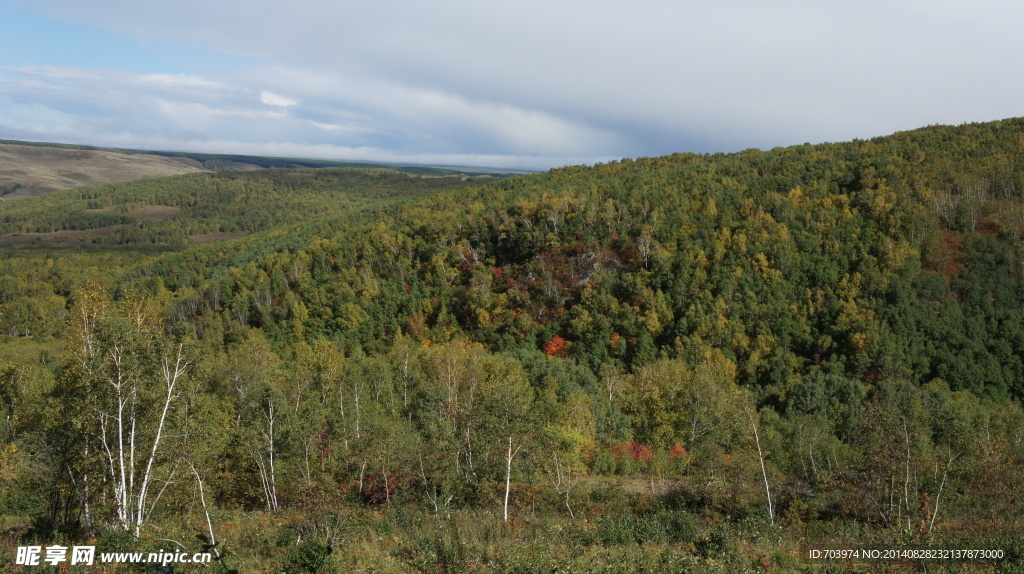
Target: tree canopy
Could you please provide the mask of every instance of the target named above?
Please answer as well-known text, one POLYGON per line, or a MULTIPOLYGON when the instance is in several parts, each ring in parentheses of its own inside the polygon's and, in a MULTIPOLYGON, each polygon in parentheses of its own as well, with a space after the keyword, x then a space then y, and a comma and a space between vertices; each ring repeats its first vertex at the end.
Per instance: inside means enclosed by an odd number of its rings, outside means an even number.
MULTIPOLYGON (((417 508, 434 517, 486 508, 512 523, 548 491, 548 512, 602 521, 589 540, 615 546, 622 530, 691 528, 645 510, 609 519, 584 476, 617 476, 676 485, 659 503, 681 505, 710 524, 766 512, 770 522, 846 521, 902 536, 997 537, 1019 526, 1020 504, 1005 484, 1021 480, 1024 383, 1024 119, 925 129, 862 141, 716 154, 639 158, 487 181, 362 169, 307 169, 203 174, 79 189, 0 204, 0 395, 6 416, 0 439, 0 509, 31 516, 38 535, 94 536, 106 529, 144 539, 151 519, 167 524, 196 509, 193 478, 203 485, 202 507, 282 514, 320 496, 360 508, 417 508), (999 518, 982 526, 974 519, 982 506, 999 518)), ((693 551, 716 555, 708 530, 693 551)), ((418 547, 408 556, 440 556, 418 547)), ((332 525, 309 527, 327 537, 332 525)))

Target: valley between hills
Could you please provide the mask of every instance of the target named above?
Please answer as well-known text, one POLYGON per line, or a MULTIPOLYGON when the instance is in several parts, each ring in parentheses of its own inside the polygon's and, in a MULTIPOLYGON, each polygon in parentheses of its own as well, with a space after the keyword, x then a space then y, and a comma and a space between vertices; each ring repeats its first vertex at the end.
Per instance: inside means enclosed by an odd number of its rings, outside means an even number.
POLYGON ((0 462, 0 569, 19 545, 89 544, 105 551, 156 552, 170 543, 215 556, 215 572, 1015 572, 1023 560, 1024 408, 1024 118, 988 123, 930 127, 864 140, 718 154, 679 154, 530 173, 333 163, 244 156, 169 155, 68 146, 0 144, 0 462), (903 550, 886 557, 862 550, 903 550))

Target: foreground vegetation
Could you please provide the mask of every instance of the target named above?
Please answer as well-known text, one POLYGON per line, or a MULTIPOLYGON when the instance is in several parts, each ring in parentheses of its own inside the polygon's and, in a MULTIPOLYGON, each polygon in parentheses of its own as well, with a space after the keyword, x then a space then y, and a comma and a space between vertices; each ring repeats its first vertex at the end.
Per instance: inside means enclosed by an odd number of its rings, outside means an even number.
POLYGON ((84 247, 60 249, 41 244, 7 248, 0 269, 1 395, 0 507, 11 543, 93 540, 100 547, 213 546, 225 567, 244 572, 417 571, 541 571, 844 572, 848 571, 1013 572, 1024 554, 1017 485, 1024 483, 1024 260, 1019 239, 1024 228, 1024 120, 931 128, 865 141, 708 156, 685 155, 567 168, 486 183, 367 170, 312 170, 209 174, 74 190, 2 205, 2 233, 89 232, 84 247), (1001 549, 1003 559, 809 559, 812 549, 1001 549), (211 232, 249 234, 246 238, 195 245, 188 237, 211 232), (143 207, 170 216, 140 220, 143 207))

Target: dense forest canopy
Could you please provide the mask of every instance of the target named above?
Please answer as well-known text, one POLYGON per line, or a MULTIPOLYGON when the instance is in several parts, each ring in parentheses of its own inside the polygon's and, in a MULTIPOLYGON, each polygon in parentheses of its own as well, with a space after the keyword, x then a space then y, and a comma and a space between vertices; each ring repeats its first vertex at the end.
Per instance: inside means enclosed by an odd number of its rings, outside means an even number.
MULTIPOLYGON (((795 538, 805 522, 823 524, 824 540, 849 523, 905 541, 990 539, 1018 552, 1003 536, 1019 526, 1019 503, 1007 486, 1024 478, 1024 251, 1024 119, 928 128, 862 141, 716 154, 642 158, 487 181, 360 169, 311 169, 201 174, 72 190, 0 204, 0 353, 5 416, 0 443, 0 513, 29 517, 32 536, 90 537, 116 531, 144 541, 149 524, 194 515, 197 480, 216 511, 299 512, 314 497, 338 516, 364 508, 417 508, 429 514, 490 508, 506 521, 537 505, 566 514, 584 541, 551 543, 616 547, 644 528, 668 547, 726 565, 752 559, 738 549, 739 519, 756 515, 795 538), (610 505, 584 477, 644 477, 655 497, 698 522, 633 506, 628 528, 600 510, 610 505), (116 452, 129 417, 137 452, 116 452), (724 520, 732 535, 703 529, 724 520), (600 525, 597 533, 578 525, 589 516, 600 525), (75 237, 76 247, 58 246, 56 238, 75 237)), ((443 559, 415 545, 394 550, 417 566, 443 559)), ((326 509, 321 523, 306 527, 326 546, 337 545, 326 509)), ((515 570, 507 547, 478 567, 515 570)), ((793 548, 773 547, 774 560, 785 562, 793 548)))

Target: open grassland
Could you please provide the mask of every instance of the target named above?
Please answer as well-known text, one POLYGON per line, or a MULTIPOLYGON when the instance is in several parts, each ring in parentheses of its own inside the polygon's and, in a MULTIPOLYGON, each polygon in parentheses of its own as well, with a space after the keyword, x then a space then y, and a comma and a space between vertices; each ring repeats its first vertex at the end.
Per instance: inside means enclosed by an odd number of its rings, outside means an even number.
POLYGON ((202 163, 188 158, 140 154, 129 155, 111 151, 68 149, 8 144, 0 144, 0 193, 5 200, 35 196, 59 190, 91 185, 122 182, 206 171, 202 163))
MULTIPOLYGON (((476 168, 454 168, 413 165, 398 165, 307 159, 108 148, 69 144, 7 140, 0 139, 0 201, 37 196, 55 191, 80 187, 143 180, 196 172, 241 172, 272 168, 296 169, 307 168, 351 168, 388 169, 425 177, 457 177, 463 180, 507 176, 523 172, 498 171, 476 168)), ((295 176, 301 179, 312 177, 309 173, 295 176)))

